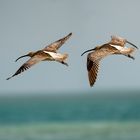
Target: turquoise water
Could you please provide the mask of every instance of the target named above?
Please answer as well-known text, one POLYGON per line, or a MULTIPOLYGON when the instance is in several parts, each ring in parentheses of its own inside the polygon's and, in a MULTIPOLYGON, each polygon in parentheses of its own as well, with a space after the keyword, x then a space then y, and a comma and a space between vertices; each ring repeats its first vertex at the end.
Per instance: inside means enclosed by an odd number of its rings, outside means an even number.
POLYGON ((140 138, 140 123, 136 122, 84 122, 78 123, 75 122, 71 123, 55 123, 47 124, 49 123, 35 124, 27 124, 7 126, 1 126, 0 129, 0 140, 139 140, 140 138))
POLYGON ((140 140, 140 95, 138 91, 136 92, 121 92, 109 94, 103 93, 68 94, 38 95, 19 95, 1 96, 0 101, 0 140, 94 140, 140 140))

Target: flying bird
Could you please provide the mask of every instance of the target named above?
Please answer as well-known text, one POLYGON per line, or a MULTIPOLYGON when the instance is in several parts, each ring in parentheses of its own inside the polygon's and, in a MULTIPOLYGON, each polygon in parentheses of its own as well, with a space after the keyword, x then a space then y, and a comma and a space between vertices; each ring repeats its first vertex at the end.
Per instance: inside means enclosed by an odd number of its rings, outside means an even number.
POLYGON ((135 50, 135 48, 138 49, 138 47, 132 43, 125 39, 120 37, 115 36, 111 36, 111 41, 107 43, 100 46, 98 46, 92 49, 88 50, 84 52, 83 52, 81 56, 86 53, 89 52, 91 53, 88 54, 87 57, 87 67, 89 82, 90 86, 92 87, 96 81, 99 68, 99 64, 100 60, 101 60, 105 57, 109 55, 117 54, 126 56, 134 60, 135 58, 131 55, 135 50), (125 46, 126 44, 127 43, 133 46, 133 47, 134 48, 130 47, 129 48, 125 46), (91 52, 89 51, 93 51, 91 52))
POLYGON ((31 58, 21 66, 11 77, 7 78, 7 80, 8 80, 17 75, 23 72, 31 67, 41 61, 56 61, 67 66, 69 65, 65 62, 65 61, 68 56, 68 54, 61 54, 56 51, 72 36, 72 33, 69 33, 68 35, 48 45, 44 48, 41 50, 40 50, 33 52, 29 52, 28 54, 21 56, 15 60, 17 61, 21 58, 28 56, 31 58))

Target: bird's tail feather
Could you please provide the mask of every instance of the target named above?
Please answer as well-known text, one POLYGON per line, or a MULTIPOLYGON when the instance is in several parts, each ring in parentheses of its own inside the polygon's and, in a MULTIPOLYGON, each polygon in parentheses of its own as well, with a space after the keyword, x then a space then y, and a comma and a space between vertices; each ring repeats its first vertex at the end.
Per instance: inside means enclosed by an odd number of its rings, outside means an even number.
POLYGON ((68 54, 63 54, 63 60, 66 60, 68 58, 68 54))

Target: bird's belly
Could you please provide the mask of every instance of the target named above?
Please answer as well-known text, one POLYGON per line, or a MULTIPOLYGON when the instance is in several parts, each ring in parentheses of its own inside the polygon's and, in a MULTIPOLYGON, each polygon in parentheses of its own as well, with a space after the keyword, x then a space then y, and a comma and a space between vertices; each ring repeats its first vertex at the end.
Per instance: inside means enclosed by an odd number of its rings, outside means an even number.
POLYGON ((119 50, 119 51, 123 51, 126 50, 126 47, 124 47, 117 45, 112 45, 111 43, 111 46, 119 50))
POLYGON ((50 58, 49 57, 43 60, 41 61, 54 61, 56 59, 50 58))
POLYGON ((110 45, 113 47, 119 50, 122 50, 124 48, 118 45, 110 45))
POLYGON ((51 60, 58 60, 63 58, 63 55, 59 53, 52 52, 44 51, 44 52, 48 54, 53 58, 48 58, 51 60))

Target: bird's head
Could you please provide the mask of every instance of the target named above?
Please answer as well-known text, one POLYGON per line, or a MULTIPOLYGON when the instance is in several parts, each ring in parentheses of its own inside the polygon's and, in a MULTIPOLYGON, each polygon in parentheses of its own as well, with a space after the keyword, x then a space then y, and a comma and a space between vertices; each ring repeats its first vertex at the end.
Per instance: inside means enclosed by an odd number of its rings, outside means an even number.
POLYGON ((112 35, 111 38, 110 44, 111 43, 117 45, 123 46, 127 43, 138 49, 138 47, 132 43, 128 41, 128 40, 121 37, 116 36, 112 35))
POLYGON ((34 54, 34 52, 29 52, 28 54, 21 56, 14 61, 17 61, 21 58, 29 56, 30 57, 32 57, 34 54))

